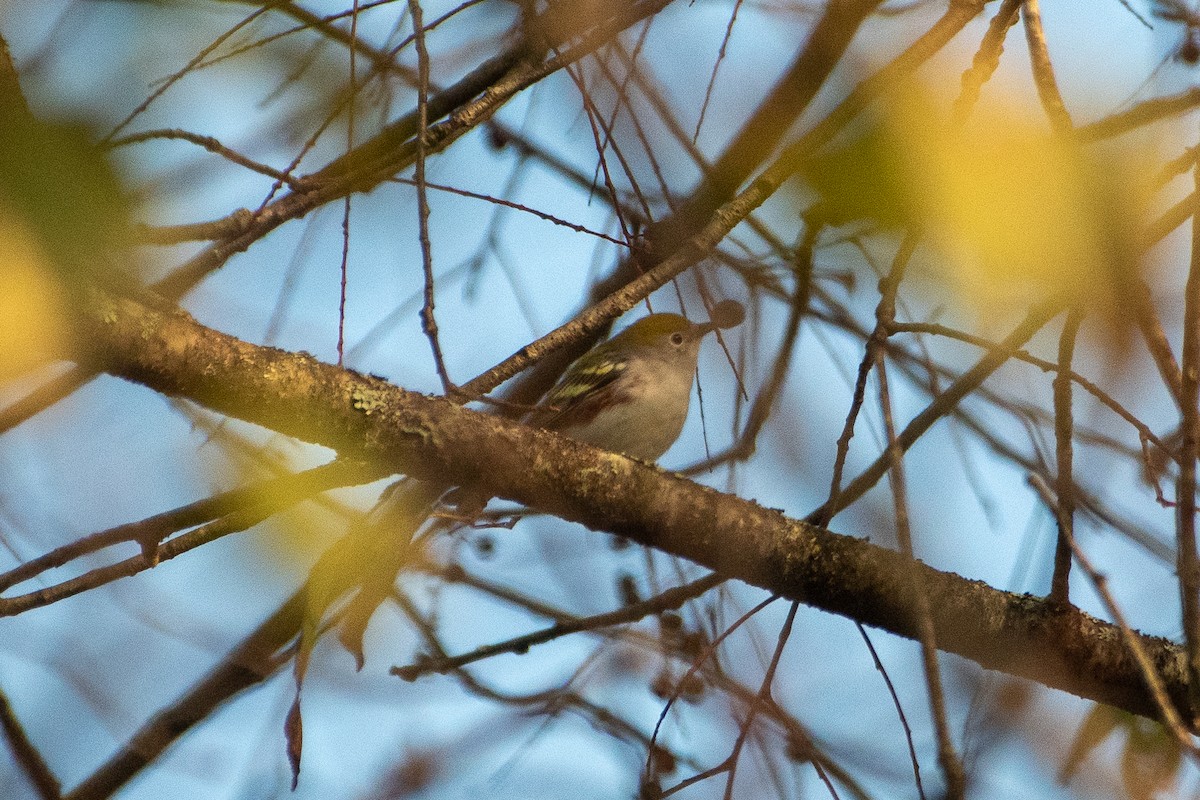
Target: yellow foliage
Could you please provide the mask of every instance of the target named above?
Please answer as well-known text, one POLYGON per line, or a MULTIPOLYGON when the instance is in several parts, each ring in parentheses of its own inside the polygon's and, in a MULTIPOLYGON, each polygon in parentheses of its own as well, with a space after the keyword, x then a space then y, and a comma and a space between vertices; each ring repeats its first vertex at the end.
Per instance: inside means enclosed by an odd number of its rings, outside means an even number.
POLYGON ((1102 157, 1053 131, 1038 107, 1016 102, 997 102, 976 112, 964 127, 956 128, 919 87, 908 86, 890 95, 863 136, 841 152, 820 160, 808 176, 831 210, 835 222, 870 216, 886 225, 918 226, 926 233, 924 241, 942 255, 939 274, 963 300, 985 314, 1001 313, 1059 293, 1094 309, 1110 305, 1113 270, 1131 269, 1135 259, 1134 231, 1139 217, 1135 174, 1111 154, 1102 157))
POLYGON ((965 300, 984 311, 1032 302, 1059 292, 1084 305, 1109 302, 1112 269, 1124 269, 1131 243, 1131 204, 1097 162, 1067 138, 1051 134, 1043 120, 1031 118, 1028 109, 1013 107, 973 121, 964 131, 921 136, 915 119, 901 129, 910 134, 909 149, 924 190, 916 196, 931 239, 946 255, 948 275, 965 300))
POLYGON ((4 286, 0 294, 0 381, 10 379, 50 362, 69 357, 70 322, 66 314, 66 297, 55 270, 40 244, 18 217, 9 213, 0 204, 0 285, 4 286))

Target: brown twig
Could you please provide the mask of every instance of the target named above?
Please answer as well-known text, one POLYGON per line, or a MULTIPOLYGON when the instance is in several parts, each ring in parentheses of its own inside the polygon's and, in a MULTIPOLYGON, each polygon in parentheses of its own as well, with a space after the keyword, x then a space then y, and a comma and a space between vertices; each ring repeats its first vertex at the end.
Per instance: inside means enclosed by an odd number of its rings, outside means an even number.
MULTIPOLYGON (((1091 380, 1072 370, 1068 373, 1070 380, 1116 414, 1136 430, 1140 439, 1165 452, 1168 448, 1151 429, 1123 405, 1091 380)), ((892 332, 922 333, 946 337, 988 350, 996 349, 999 345, 983 337, 937 323, 919 322, 897 322, 892 325, 892 332)), ((1012 358, 1035 366, 1047 373, 1061 373, 1061 365, 1035 356, 1022 349, 1012 353, 1012 358)))
POLYGON ((913 738, 913 734, 894 684, 880 658, 864 625, 856 621, 855 625, 869 652, 876 670, 882 676, 897 713, 905 734, 905 738, 914 775, 914 781, 920 800, 926 800, 921 774, 921 769, 913 738))
MULTIPOLYGON (((774 596, 769 596, 741 615, 704 646, 702 651, 693 658, 685 674, 676 682, 674 690, 660 712, 650 739, 652 745, 657 744, 662 727, 671 709, 681 694, 685 685, 704 665, 712 660, 717 649, 728 637, 778 598, 774 596)), ((660 791, 660 796, 665 797, 703 780, 726 771, 729 767, 731 756, 715 766, 692 775, 665 791, 660 791)), ((651 749, 647 755, 647 759, 643 781, 654 780, 658 772, 657 766, 654 762, 654 753, 651 749)), ((754 705, 759 701, 756 693, 749 704, 754 705)))
MULTIPOLYGON (((1197 551, 1196 519, 1197 459, 1200 452, 1200 320, 1200 210, 1194 209, 1191 263, 1184 293, 1184 321, 1182 353, 1183 365, 1180 397, 1181 417, 1180 473, 1178 478, 1176 518, 1177 564, 1182 614, 1182 624, 1188 660, 1192 726, 1200 722, 1200 556, 1197 551)), ((1197 193, 1200 197, 1200 164, 1194 171, 1197 193)))
MULTIPOLYGON (((425 188, 449 193, 468 198, 484 201, 502 207, 529 214, 558 226, 564 227, 579 233, 585 234, 625 249, 629 248, 628 242, 614 236, 590 228, 584 225, 567 220, 529 206, 492 195, 479 193, 456 187, 429 182, 427 179, 424 183, 425 188)), ((405 178, 397 177, 390 180, 395 183, 416 186, 418 182, 405 178)))
MULTIPOLYGON (((937 642, 928 595, 918 571, 909 571, 915 605, 914 611, 932 717, 938 744, 938 760, 946 781, 946 796, 952 800, 964 800, 966 792, 966 779, 962 762, 954 746, 950 732, 944 690, 938 661, 937 642)), ((907 492, 902 450, 897 446, 896 431, 893 419, 885 358, 882 350, 876 349, 880 409, 884 424, 886 440, 886 456, 890 463, 888 472, 897 537, 901 552, 911 560, 916 559, 907 505, 907 492)))
MULTIPOLYGON (((960 401, 980 386, 990 375, 1011 358, 1011 354, 1017 350, 1061 311, 1063 303, 1059 298, 1036 305, 1021 323, 1005 338, 997 349, 990 352, 951 384, 923 410, 913 418, 905 429, 897 435, 897 445, 905 452, 938 420, 952 412, 960 401)), ((877 483, 887 471, 889 464, 886 456, 880 456, 831 501, 811 514, 812 519, 828 518, 856 500, 877 483)))
POLYGON ((440 343, 435 313, 435 282, 432 257, 432 247, 429 235, 429 219, 430 211, 425 183, 426 143, 429 126, 428 96, 429 92, 429 57, 424 38, 422 9, 419 0, 408 0, 408 7, 412 19, 413 33, 418 62, 418 74, 417 130, 415 136, 414 182, 416 187, 418 206, 419 240, 421 249, 424 281, 424 300, 420 315, 423 330, 430 344, 438 376, 445 394, 450 395, 455 393, 455 385, 449 377, 440 343))
MULTIPOLYGON (((345 333, 351 230, 352 195, 348 194, 343 198, 342 221, 341 227, 342 241, 340 264, 337 338, 336 349, 338 366, 344 365, 345 351, 345 333)), ((358 38, 359 0, 353 0, 350 18, 349 49, 349 88, 346 101, 346 117, 347 121, 346 140, 347 152, 352 151, 355 145, 356 133, 356 113, 359 89, 357 71, 359 44, 358 38)), ((295 787, 296 770, 293 774, 293 791, 295 787)), ((418 159, 422 155, 419 150, 418 159)))
POLYGON ((983 86, 990 78, 998 67, 1007 33, 1018 20, 1022 0, 1003 0, 989 24, 988 28, 973 58, 972 66, 962 74, 961 89, 953 107, 952 118, 957 126, 966 121, 979 98, 983 86))
POLYGON ((220 35, 198 53, 182 68, 173 74, 158 87, 107 134, 102 140, 101 144, 109 144, 125 128, 173 85, 187 75, 209 55, 235 34, 269 11, 270 6, 264 6, 254 10, 220 35))
POLYGON ((850 407, 836 445, 836 453, 827 501, 809 517, 816 524, 826 526, 836 513, 847 504, 841 502, 842 492, 841 480, 859 413, 865 400, 867 381, 871 370, 878 362, 878 354, 885 345, 890 325, 894 323, 896 295, 908 264, 920 238, 920 233, 915 230, 909 230, 897 251, 889 273, 880 282, 880 298, 876 307, 876 324, 865 344, 863 357, 860 361, 850 407))
POLYGON ((216 137, 198 134, 180 129, 156 129, 128 135, 107 141, 106 147, 110 149, 157 140, 180 140, 195 144, 210 152, 218 155, 233 163, 284 183, 294 191, 302 191, 306 188, 303 181, 260 162, 254 160, 221 143, 216 137))
MULTIPOLYGON (((632 242, 636 234, 629 221, 624 218, 617 188, 612 176, 605 152, 612 150, 641 208, 641 215, 648 220, 654 219, 649 202, 642 192, 634 171, 624 155, 621 147, 612 134, 612 124, 605 120, 593 101, 581 69, 573 64, 565 70, 579 93, 585 117, 588 122, 597 159, 593 181, 589 195, 594 197, 596 179, 603 177, 604 191, 623 237, 632 242)), ((617 105, 613 113, 614 121, 618 112, 621 95, 618 95, 617 105)))
POLYGON ((273 479, 219 494, 153 517, 86 536, 27 562, 0 576, 0 588, 7 588, 29 580, 45 571, 65 564, 84 555, 124 542, 137 542, 142 549, 141 554, 110 565, 90 570, 79 576, 26 594, 0 598, 0 616, 12 616, 31 609, 44 606, 111 582, 146 570, 223 536, 243 531, 283 509, 328 489, 377 479, 386 470, 361 463, 339 460, 304 472, 273 479), (162 541, 173 532, 197 525, 201 526, 173 539, 162 541))
POLYGON ((710 74, 692 138, 693 143, 697 142, 712 97, 720 67, 726 57, 727 49, 743 0, 735 0, 721 43, 717 56, 710 74))
MULTIPOLYGON (((739 724, 739 732, 732 751, 727 759, 726 782, 722 800, 732 800, 734 793, 734 785, 741 754, 761 708, 771 702, 771 688, 786 645, 790 637, 800 603, 793 601, 790 605, 784 622, 777 636, 776 643, 771 659, 761 681, 755 700, 746 711, 746 716, 739 724)), ((831 790, 832 785, 827 783, 831 790)), ((832 796, 837 796, 835 791, 832 796)))
MULTIPOLYGON (((272 8, 300 21, 298 25, 260 37, 246 44, 237 46, 195 65, 193 72, 209 68, 226 61, 254 51, 298 33, 313 31, 335 42, 350 46, 350 36, 341 28, 333 24, 357 13, 392 4, 395 0, 374 0, 373 2, 357 3, 354 8, 322 16, 315 15, 291 2, 279 2, 272 8)), ((391 60, 398 49, 386 53, 357 42, 359 49, 371 60, 373 69, 378 72, 392 72, 407 76, 408 72, 403 65, 391 60)), ((443 20, 462 9, 461 5, 446 15, 443 20)), ((248 5, 257 4, 257 0, 239 0, 248 5)), ((411 38, 401 43, 401 47, 406 46, 411 38)), ((434 28, 438 21, 428 27, 434 28)), ((483 0, 472 0, 475 4, 483 0)))
POLYGON ((25 773, 41 800, 61 800, 61 785, 45 760, 28 736, 4 692, 0 691, 0 726, 5 734, 15 761, 25 773))
POLYGON ((427 674, 444 674, 470 664, 504 653, 526 654, 530 647, 578 632, 593 631, 638 621, 648 616, 673 609, 723 583, 725 579, 714 572, 704 577, 685 585, 668 590, 654 597, 610 612, 560 621, 545 629, 481 647, 457 656, 424 658, 409 666, 391 668, 389 673, 409 682, 427 674))
POLYGON ((1041 18, 1039 0, 1022 0, 1024 24, 1034 80, 1041 103, 1055 131, 1061 133, 1068 133, 1074 128, 1057 83, 1041 18))
POLYGON ((1049 599, 1054 602, 1069 603, 1069 583, 1071 556, 1069 543, 1073 534, 1074 513, 1076 504, 1076 491, 1073 469, 1073 446, 1074 432, 1072 398, 1072 363, 1077 335, 1083 316, 1082 311, 1076 306, 1068 312, 1059 340, 1058 367, 1053 383, 1056 453, 1056 515, 1058 534, 1049 599))
MULTIPOLYGON (((1173 703, 1153 662, 1137 632, 1132 629, 1108 587, 1107 577, 1097 570, 1072 536, 1068 540, 1073 556, 1090 580, 1115 623, 1123 644, 1132 657, 1159 715, 1158 719, 1166 728, 1183 752, 1189 753, 1194 759, 1200 759, 1200 752, 1192 740, 1183 719, 1173 703)), ((1038 476, 1032 473, 1027 480, 1050 509, 1054 509, 1055 501, 1052 489, 1038 476)))
MULTIPOLYGON (((623 76, 619 80, 605 59, 599 57, 594 60, 601 73, 614 88, 618 102, 614 103, 608 120, 604 125, 605 132, 604 147, 608 146, 612 138, 612 132, 623 104, 631 110, 627 116, 658 185, 658 190, 671 212, 677 212, 678 204, 672 194, 669 182, 664 174, 659 158, 655 151, 655 137, 647 131, 640 114, 633 108, 629 93, 630 84, 634 83, 638 71, 635 52, 623 76)), ((623 158, 622 164, 632 188, 633 196, 642 205, 636 216, 622 223, 622 227, 637 231, 636 224, 639 220, 649 224, 655 217, 648 199, 623 158)), ((612 196, 606 198, 619 221, 625 212, 624 208, 616 206, 617 192, 614 186, 612 196)), ((640 46, 649 30, 649 20, 643 28, 638 44, 640 46)), ((597 173, 601 165, 597 162, 597 173)))

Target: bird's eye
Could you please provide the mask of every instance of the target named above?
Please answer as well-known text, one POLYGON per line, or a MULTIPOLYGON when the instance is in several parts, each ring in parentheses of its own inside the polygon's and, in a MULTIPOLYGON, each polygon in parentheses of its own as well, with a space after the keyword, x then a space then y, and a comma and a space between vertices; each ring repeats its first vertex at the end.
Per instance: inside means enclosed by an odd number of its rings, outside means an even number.
POLYGON ((670 339, 671 343, 677 346, 684 344, 685 337, 683 333, 679 332, 674 332, 676 333, 671 334, 670 339))

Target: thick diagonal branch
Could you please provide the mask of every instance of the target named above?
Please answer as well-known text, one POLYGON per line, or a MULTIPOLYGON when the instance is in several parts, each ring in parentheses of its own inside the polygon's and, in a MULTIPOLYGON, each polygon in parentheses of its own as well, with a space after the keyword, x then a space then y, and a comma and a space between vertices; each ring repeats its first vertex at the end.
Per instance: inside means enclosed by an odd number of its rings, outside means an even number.
MULTIPOLYGON (((983 665, 1146 716, 1156 714, 1139 673, 1114 627, 1075 610, 1056 608, 1038 598, 1011 594, 909 561, 896 553, 798 521, 743 499, 706 488, 648 466, 546 433, 395 387, 382 380, 319 362, 309 356, 253 345, 204 327, 182 312, 155 311, 128 299, 104 298, 87 322, 99 367, 165 394, 186 397, 213 409, 358 458, 378 459, 418 478, 480 484, 489 491, 596 529, 617 533, 782 595, 910 638, 916 635, 911 569, 921 570, 939 646, 983 665)), ((1174 703, 1183 707, 1187 686, 1180 647, 1164 639, 1143 636, 1143 642, 1174 703)))

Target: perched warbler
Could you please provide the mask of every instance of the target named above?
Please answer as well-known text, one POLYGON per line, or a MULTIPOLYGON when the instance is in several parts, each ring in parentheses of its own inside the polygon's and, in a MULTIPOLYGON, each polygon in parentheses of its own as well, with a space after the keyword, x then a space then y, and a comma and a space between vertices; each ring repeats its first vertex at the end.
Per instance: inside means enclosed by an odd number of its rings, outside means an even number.
MULTIPOLYGON (((578 358, 526 419, 529 424, 559 433, 597 447, 651 462, 656 461, 676 441, 686 420, 701 341, 704 335, 718 328, 732 328, 744 320, 743 305, 730 299, 714 305, 709 323, 693 323, 678 314, 660 313, 646 316, 578 358)), ((458 507, 462 517, 477 514, 488 501, 488 496, 468 488, 451 488, 434 482, 398 481, 386 489, 370 515, 377 524, 400 513, 421 517, 421 509, 432 509, 438 500, 458 507)))
MULTIPOLYGON (((677 440, 686 419, 701 340, 709 331, 737 326, 744 319, 744 309, 737 301, 727 300, 715 305, 710 322, 697 324, 673 313, 650 314, 578 358, 526 421, 598 447, 648 461, 655 461, 677 440)), ((489 498, 469 489, 452 489, 434 482, 405 479, 390 485, 368 517, 369 523, 328 550, 316 567, 309 583, 317 588, 306 614, 320 618, 337 596, 355 586, 358 592, 344 610, 340 639, 362 664, 362 637, 372 613, 391 593, 395 575, 411 554, 406 542, 414 537, 439 501, 458 507, 458 518, 477 516, 489 498), (389 528, 392 535, 378 535, 389 528)))
POLYGON ((644 317, 578 358, 528 418, 529 424, 556 432, 595 446, 653 463, 678 439, 687 416, 701 341, 709 331, 737 326, 744 319, 744 310, 737 301, 727 300, 717 304, 708 323, 693 323, 678 314, 658 313, 644 317))

